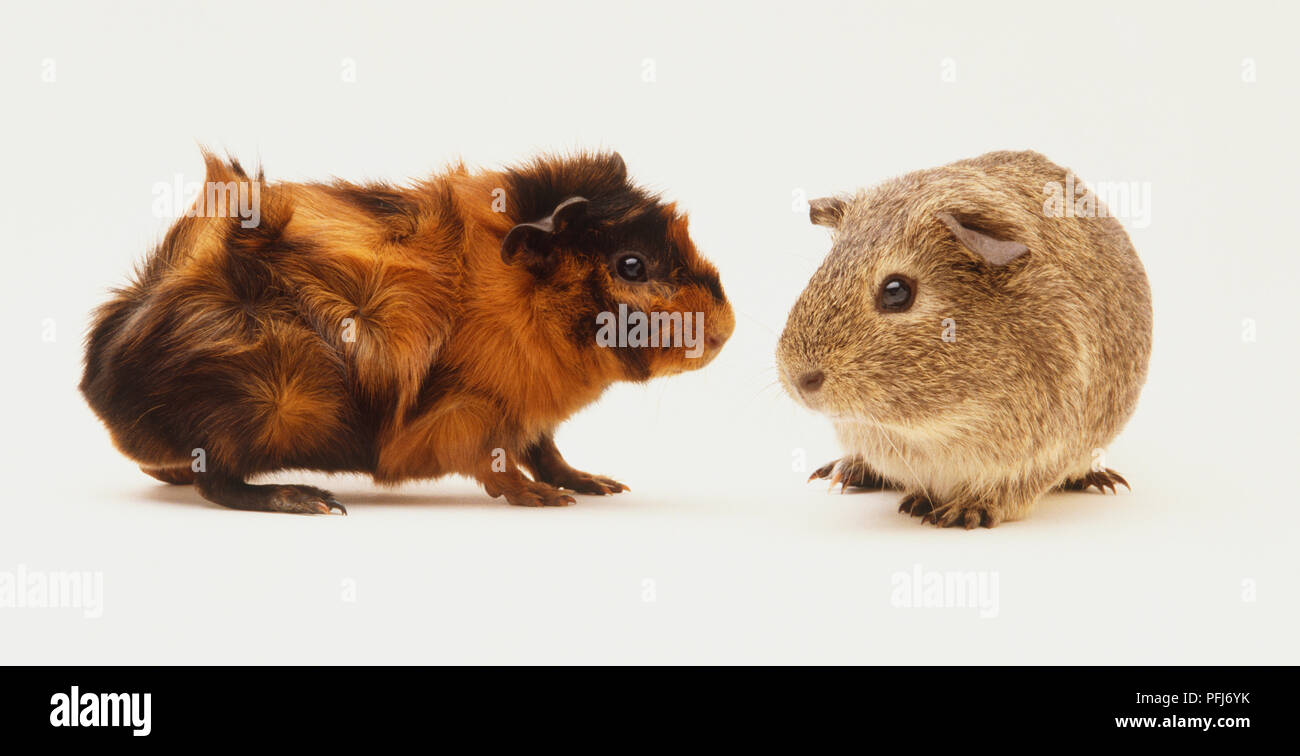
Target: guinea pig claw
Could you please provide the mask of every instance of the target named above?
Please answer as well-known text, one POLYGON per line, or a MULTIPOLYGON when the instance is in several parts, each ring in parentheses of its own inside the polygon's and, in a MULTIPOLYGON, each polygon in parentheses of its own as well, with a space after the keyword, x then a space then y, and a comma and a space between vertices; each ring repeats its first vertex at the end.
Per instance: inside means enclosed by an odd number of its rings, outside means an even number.
POLYGON ((571 495, 563 492, 559 489, 547 484, 528 481, 523 486, 517 489, 504 492, 504 496, 509 504, 517 506, 536 507, 562 507, 571 505, 576 503, 576 499, 571 495))
POLYGON ((899 507, 899 512, 914 516, 921 517, 923 521, 934 512, 933 503, 923 496, 915 494, 908 494, 903 497, 899 507))
POLYGON ((342 515, 346 516, 346 511, 340 503, 332 499, 318 499, 309 503, 314 509, 316 514, 325 515, 342 515))
POLYGON ((557 492, 552 494, 543 494, 540 500, 540 506, 549 507, 562 507, 576 504, 576 499, 574 496, 557 492))
POLYGON ((616 480, 603 476, 574 471, 573 474, 561 479, 550 480, 551 483, 578 493, 605 496, 611 495, 630 490, 628 486, 616 480))
MULTIPOLYGON (((959 527, 969 530, 980 528, 993 528, 1001 522, 1001 517, 996 509, 991 508, 986 503, 980 502, 958 504, 952 503, 937 507, 925 501, 925 506, 932 507, 921 515, 921 521, 926 524, 931 524, 943 528, 952 528, 959 527)), ((922 511, 916 504, 916 500, 922 497, 909 497, 912 501, 911 514, 916 515, 922 511)))
POLYGON ((1090 472, 1078 478, 1067 480, 1058 487, 1064 490, 1084 491, 1091 487, 1096 487, 1103 495, 1108 491, 1117 495, 1117 484, 1121 484, 1131 491, 1131 486, 1120 474, 1109 468, 1090 472))
POLYGON ((594 476, 597 482, 604 486, 606 490, 604 495, 610 495, 622 492, 630 492, 630 487, 618 481, 602 476, 594 476))
POLYGON ((870 491, 886 489, 897 489, 901 487, 886 480, 861 459, 847 457, 830 462, 813 472, 808 478, 808 482, 818 479, 831 479, 828 491, 834 488, 836 483, 840 483, 840 492, 844 493, 848 487, 870 491))
POLYGON ((824 465, 816 470, 808 477, 807 482, 811 482, 816 479, 825 479, 829 477, 836 468, 838 464, 838 460, 835 460, 824 465))

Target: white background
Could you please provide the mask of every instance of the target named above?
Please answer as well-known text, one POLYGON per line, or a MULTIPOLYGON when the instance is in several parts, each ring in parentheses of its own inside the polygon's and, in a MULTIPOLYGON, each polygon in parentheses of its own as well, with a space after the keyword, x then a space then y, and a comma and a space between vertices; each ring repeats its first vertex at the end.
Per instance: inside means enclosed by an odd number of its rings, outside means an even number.
POLYGON ((88 663, 753 662, 972 663, 1297 663, 1296 294, 1298 15, 1292 3, 885 4, 509 3, 499 1, 426 8, 421 4, 13 4, 0 35, 4 358, 0 569, 102 571, 104 616, 89 620, 75 609, 0 608, 0 662, 88 663), (718 264, 739 320, 732 342, 707 370, 642 386, 620 385, 561 429, 560 447, 575 466, 626 481, 634 492, 547 511, 511 507, 457 478, 380 490, 365 479, 288 473, 275 479, 326 484, 349 506, 347 519, 230 512, 146 477, 117 452, 76 391, 86 318, 168 226, 152 212, 154 183, 202 179, 197 143, 228 150, 278 180, 420 177, 457 158, 493 167, 545 150, 615 147, 637 177, 690 210, 696 244, 718 264), (1129 230, 1153 284, 1156 320, 1150 378, 1136 415, 1107 455, 1135 492, 1049 495, 1030 519, 985 531, 937 530, 896 513, 897 493, 830 495, 806 471, 839 455, 827 421, 798 409, 775 384, 773 348, 789 308, 830 244, 794 205, 797 191, 814 197, 995 149, 1037 149, 1091 181, 1150 182, 1151 225, 1129 230), (996 574, 997 617, 966 608, 907 609, 891 604, 893 575, 915 569, 996 574), (1258 338, 1242 339, 1248 317, 1258 338))

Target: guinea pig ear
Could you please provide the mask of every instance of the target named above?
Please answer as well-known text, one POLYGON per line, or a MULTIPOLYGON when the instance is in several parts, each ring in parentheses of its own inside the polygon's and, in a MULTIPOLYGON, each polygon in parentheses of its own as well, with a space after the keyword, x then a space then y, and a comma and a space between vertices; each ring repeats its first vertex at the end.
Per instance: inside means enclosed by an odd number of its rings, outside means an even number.
POLYGON ((1029 251, 1027 246, 1018 242, 997 239, 984 231, 965 225, 950 214, 945 212, 936 214, 938 218, 946 225, 962 245, 991 265, 998 266, 1005 265, 1029 251))
POLYGON ((587 212, 588 200, 577 195, 564 200, 557 205, 550 215, 537 221, 518 224, 507 233, 501 245, 501 257, 505 263, 510 264, 521 250, 535 255, 544 256, 548 250, 550 241, 587 212))
POLYGON ((622 180, 626 180, 628 171, 624 158, 616 151, 609 152, 609 161, 615 174, 622 180))
POLYGON ((824 197, 809 201, 809 217, 813 224, 831 228, 837 228, 848 206, 847 201, 840 197, 824 197))

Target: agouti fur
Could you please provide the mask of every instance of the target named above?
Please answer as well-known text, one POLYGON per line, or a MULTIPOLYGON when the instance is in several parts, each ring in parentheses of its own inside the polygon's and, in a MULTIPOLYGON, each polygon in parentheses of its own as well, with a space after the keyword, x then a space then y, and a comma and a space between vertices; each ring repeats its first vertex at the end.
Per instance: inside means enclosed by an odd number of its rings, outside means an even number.
POLYGON ((1152 343, 1152 298, 1145 270, 1121 224, 1098 201, 1087 215, 1055 213, 1045 200, 1046 189, 1077 185, 1069 171, 1035 152, 996 152, 892 179, 854 195, 812 201, 810 220, 833 230, 832 249, 791 311, 777 351, 782 383, 796 401, 831 418, 847 456, 813 474, 864 488, 903 488, 900 511, 941 526, 988 527, 1025 517, 1044 494, 1055 489, 1115 488, 1126 480, 1101 464, 1102 453, 1134 412, 1147 372, 1152 343))
POLYGON ((539 159, 504 171, 471 172, 462 165, 409 186, 347 183, 268 183, 261 172, 251 179, 237 162, 205 153, 206 183, 256 182, 261 222, 250 228, 237 217, 215 217, 201 195, 191 213, 176 222, 127 286, 97 312, 88 337, 82 392, 122 452, 160 481, 193 484, 206 499, 237 509, 312 513, 343 512, 333 494, 307 485, 249 485, 248 477, 284 469, 369 473, 380 484, 458 473, 476 478, 490 495, 521 505, 563 505, 574 501, 564 490, 601 495, 627 489, 615 480, 578 471, 567 465, 552 440, 557 426, 618 381, 640 381, 706 365, 730 335, 735 322, 715 268, 696 251, 682 213, 631 183, 617 153, 539 159), (703 313, 707 348, 693 360, 680 345, 610 348, 597 345, 598 313, 618 311, 620 303, 632 311, 703 313), (629 249, 643 260, 644 282, 620 279, 616 266, 629 249))

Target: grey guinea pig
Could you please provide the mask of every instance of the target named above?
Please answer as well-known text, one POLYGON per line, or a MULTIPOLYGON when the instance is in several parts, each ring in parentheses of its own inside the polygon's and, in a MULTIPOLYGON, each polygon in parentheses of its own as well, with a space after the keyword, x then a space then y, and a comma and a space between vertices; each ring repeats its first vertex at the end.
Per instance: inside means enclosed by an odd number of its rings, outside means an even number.
POLYGON ((855 195, 811 201, 811 221, 833 230, 832 249, 792 309, 777 350, 779 376, 787 392, 803 405, 832 418, 846 455, 812 475, 868 489, 901 488, 901 511, 941 526, 988 527, 1025 516, 1044 493, 1128 484, 1120 475, 1095 463, 1132 414, 1147 373, 1152 337, 1152 312, 1148 279, 1125 231, 1090 192, 1053 203, 1054 188, 1075 187, 1074 176, 1036 152, 996 152, 896 178, 855 195))

